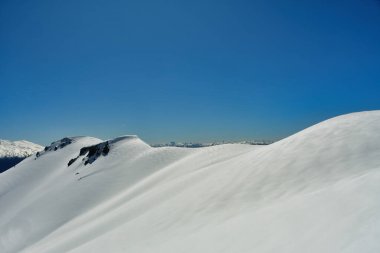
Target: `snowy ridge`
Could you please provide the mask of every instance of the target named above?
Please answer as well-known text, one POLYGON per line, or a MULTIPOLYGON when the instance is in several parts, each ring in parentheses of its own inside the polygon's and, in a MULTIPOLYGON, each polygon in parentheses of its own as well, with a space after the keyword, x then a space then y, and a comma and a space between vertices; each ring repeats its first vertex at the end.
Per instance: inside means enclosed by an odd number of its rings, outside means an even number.
POLYGON ((46 153, 38 157, 29 157, 15 168, 0 174, 0 252, 8 253, 19 252, 35 253, 86 252, 164 252, 227 252, 380 252, 377 237, 380 233, 380 110, 344 115, 325 121, 271 145, 261 146, 230 144, 194 149, 170 147, 152 148, 136 136, 126 136, 106 141, 90 137, 82 137, 61 148, 46 153))
POLYGON ((20 141, 16 141, 0 140, 0 158, 5 157, 27 157, 43 149, 43 147, 37 144, 27 141, 24 140, 20 141))

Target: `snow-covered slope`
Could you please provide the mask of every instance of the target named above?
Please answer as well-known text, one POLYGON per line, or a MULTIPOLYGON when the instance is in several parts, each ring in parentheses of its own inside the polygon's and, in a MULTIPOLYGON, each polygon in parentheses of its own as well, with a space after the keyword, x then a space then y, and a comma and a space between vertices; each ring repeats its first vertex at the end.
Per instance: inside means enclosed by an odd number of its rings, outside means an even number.
POLYGON ((25 158, 43 149, 43 147, 37 144, 27 141, 24 140, 20 141, 16 141, 0 140, 0 173, 8 169, 16 164, 25 158))
POLYGON ((380 110, 345 115, 325 121, 269 146, 255 146, 239 144, 229 144, 197 149, 171 148, 152 148, 135 136, 125 136, 106 141, 88 137, 72 138, 58 142, 37 156, 29 157, 12 169, 0 174, 0 252, 56 253, 63 252, 289 252, 380 252, 380 245, 377 239, 380 233, 380 110))

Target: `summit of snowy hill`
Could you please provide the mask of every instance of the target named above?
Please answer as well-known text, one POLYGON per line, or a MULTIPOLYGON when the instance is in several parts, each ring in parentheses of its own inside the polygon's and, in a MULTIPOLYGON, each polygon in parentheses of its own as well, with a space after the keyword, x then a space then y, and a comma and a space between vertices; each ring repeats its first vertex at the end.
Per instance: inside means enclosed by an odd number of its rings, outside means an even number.
POLYGON ((8 253, 23 252, 33 253, 132 252, 140 253, 201 252, 207 253, 276 252, 298 253, 305 252, 374 252, 380 252, 380 247, 377 238, 380 234, 380 139, 380 110, 343 115, 324 121, 273 144, 265 145, 228 144, 192 149, 169 147, 152 148, 136 136, 124 136, 105 141, 93 137, 68 138, 55 142, 37 157, 29 157, 13 169, 0 174, 0 252, 8 253))
POLYGON ((101 156, 107 156, 110 151, 110 150, 114 148, 114 146, 118 146, 133 143, 133 145, 141 145, 146 148, 150 148, 150 146, 141 140, 135 135, 124 135, 126 136, 121 136, 116 138, 93 145, 84 147, 80 149, 79 154, 78 156, 72 159, 68 162, 68 166, 69 166, 75 162, 78 158, 83 157, 81 161, 84 161, 84 165, 91 164, 101 156))
POLYGON ((0 140, 0 157, 26 157, 31 155, 43 149, 43 147, 39 145, 25 140, 17 141, 0 140))

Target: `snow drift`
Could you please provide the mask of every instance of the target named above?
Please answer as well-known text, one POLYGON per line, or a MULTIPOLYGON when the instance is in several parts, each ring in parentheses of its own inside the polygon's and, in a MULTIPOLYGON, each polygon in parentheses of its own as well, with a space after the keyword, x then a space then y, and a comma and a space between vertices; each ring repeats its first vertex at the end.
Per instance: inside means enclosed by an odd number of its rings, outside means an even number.
POLYGON ((176 148, 170 147, 152 148, 136 136, 125 136, 106 141, 88 137, 70 138, 69 144, 55 150, 48 149, 37 157, 29 157, 12 169, 0 174, 0 252, 34 252, 38 253, 77 252, 287 252, 380 252, 380 245, 377 241, 380 231, 380 110, 345 115, 325 121, 269 146, 255 146, 239 144, 229 144, 197 149, 176 148))

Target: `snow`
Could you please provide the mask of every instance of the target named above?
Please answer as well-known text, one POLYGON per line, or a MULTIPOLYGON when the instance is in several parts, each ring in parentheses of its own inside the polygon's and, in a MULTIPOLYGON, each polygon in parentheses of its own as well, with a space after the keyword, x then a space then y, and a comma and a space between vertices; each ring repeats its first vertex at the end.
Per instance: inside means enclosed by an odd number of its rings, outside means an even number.
POLYGON ((37 144, 27 141, 24 140, 20 141, 16 141, 0 140, 0 158, 7 157, 26 157, 31 155, 43 149, 43 147, 37 144))
POLYGON ((97 138, 87 137, 72 138, 72 143, 56 150, 48 150, 38 157, 29 157, 12 169, 0 174, 0 252, 8 253, 15 252, 42 253, 77 252, 208 252, 370 252, 380 252, 380 245, 377 239, 380 235, 380 110, 343 115, 320 123, 273 144, 265 146, 230 144, 194 149, 171 147, 152 148, 136 136, 125 136, 105 142, 97 138), (86 154, 79 154, 82 148, 91 146, 104 147, 104 143, 108 143, 110 152, 100 153, 92 163, 86 163, 86 154), (69 167, 67 162, 77 157, 75 161, 69 167))
POLYGON ((43 149, 43 147, 37 144, 32 143, 24 140, 22 141, 16 141, 0 140, 0 173, 1 173, 12 167, 24 159, 24 158, 29 156, 43 149))

